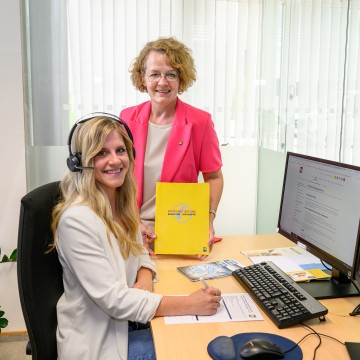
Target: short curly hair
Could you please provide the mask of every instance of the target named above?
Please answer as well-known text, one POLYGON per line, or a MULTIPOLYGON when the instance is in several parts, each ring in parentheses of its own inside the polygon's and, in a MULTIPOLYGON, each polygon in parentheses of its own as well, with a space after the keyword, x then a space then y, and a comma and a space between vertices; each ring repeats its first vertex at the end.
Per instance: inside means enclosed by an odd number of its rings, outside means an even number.
POLYGON ((147 88, 144 84, 144 74, 146 70, 146 63, 148 56, 151 51, 155 51, 164 54, 168 59, 169 64, 179 72, 179 94, 181 94, 189 88, 196 80, 196 70, 193 58, 191 54, 191 50, 181 42, 172 37, 160 38, 154 41, 148 42, 140 52, 140 53, 134 60, 129 70, 131 74, 131 79, 134 86, 141 92, 146 92, 147 88))

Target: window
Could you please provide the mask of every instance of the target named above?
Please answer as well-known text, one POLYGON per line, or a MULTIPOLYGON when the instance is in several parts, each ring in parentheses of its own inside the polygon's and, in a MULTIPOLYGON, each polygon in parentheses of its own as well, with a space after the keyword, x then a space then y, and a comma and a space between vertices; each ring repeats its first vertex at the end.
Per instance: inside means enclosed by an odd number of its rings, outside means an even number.
POLYGON ((279 151, 291 151, 354 164, 360 164, 359 97, 360 79, 359 75, 360 65, 359 49, 360 1, 322 0, 297 0, 295 1, 267 1, 263 12, 269 15, 263 18, 263 40, 261 70, 262 84, 259 103, 261 123, 261 146, 279 151))
POLYGON ((23 0, 25 55, 24 75, 28 82, 26 93, 27 142, 29 146, 44 146, 65 145, 68 131, 72 123, 81 116, 92 111, 104 111, 118 114, 122 108, 148 100, 147 95, 137 92, 131 84, 128 69, 133 59, 146 42, 161 36, 175 36, 193 50, 198 79, 191 89, 180 98, 212 114, 221 144, 238 145, 257 145, 283 152, 288 150, 360 165, 360 123, 359 119, 360 49, 360 0, 97 0, 37 1, 23 0))

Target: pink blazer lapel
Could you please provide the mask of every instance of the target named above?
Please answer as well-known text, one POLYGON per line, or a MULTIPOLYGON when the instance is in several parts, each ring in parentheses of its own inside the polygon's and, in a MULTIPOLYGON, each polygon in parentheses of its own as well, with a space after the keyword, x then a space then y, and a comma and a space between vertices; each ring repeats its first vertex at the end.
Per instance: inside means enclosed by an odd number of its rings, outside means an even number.
POLYGON ((142 109, 137 118, 138 125, 132 128, 135 143, 136 159, 134 173, 138 183, 138 206, 140 207, 142 203, 144 174, 144 160, 145 156, 146 144, 148 129, 148 121, 151 107, 150 102, 142 109))

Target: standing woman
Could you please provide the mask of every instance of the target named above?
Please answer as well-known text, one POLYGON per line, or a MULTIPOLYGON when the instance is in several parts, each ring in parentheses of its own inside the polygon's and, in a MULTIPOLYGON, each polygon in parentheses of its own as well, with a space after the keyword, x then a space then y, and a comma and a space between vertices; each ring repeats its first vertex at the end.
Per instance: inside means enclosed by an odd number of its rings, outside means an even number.
POLYGON ((156 275, 155 267, 142 243, 142 238, 138 227, 139 221, 136 200, 136 184, 133 174, 134 161, 133 146, 129 136, 130 132, 125 131, 119 119, 113 115, 103 114, 81 119, 74 125, 69 137, 70 155, 68 159, 69 170, 61 182, 62 198, 53 210, 52 219, 52 228, 54 235, 52 249, 56 247, 63 272, 64 293, 57 304, 57 343, 59 360, 155 359, 155 355, 151 333, 149 327, 144 325, 155 316, 193 314, 204 315, 215 314, 219 305, 221 292, 215 288, 201 289, 187 296, 164 296, 153 293, 153 281, 156 275))
POLYGON ((177 96, 188 89, 196 79, 196 71, 191 52, 185 45, 174 38, 163 38, 147 43, 133 63, 130 70, 133 84, 139 91, 149 93, 150 101, 123 110, 119 117, 129 125, 134 137, 134 143, 137 153, 135 171, 135 175, 138 186, 138 205, 140 209, 141 229, 144 243, 150 254, 155 254, 148 245, 157 237, 154 232, 155 212, 155 196, 156 182, 174 182, 193 183, 198 182, 198 176, 201 171, 205 182, 210 184, 209 245, 211 250, 215 235, 213 223, 222 193, 223 187, 222 163, 218 140, 210 114, 181 101, 177 96))

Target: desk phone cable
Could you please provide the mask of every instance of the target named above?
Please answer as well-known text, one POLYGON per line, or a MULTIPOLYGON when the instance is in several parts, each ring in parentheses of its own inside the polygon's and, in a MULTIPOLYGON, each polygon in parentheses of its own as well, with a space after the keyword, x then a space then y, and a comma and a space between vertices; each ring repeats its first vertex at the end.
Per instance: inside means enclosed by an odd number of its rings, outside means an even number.
POLYGON ((321 337, 325 337, 333 340, 339 343, 344 346, 346 344, 336 338, 326 334, 318 332, 308 325, 302 322, 299 324, 311 331, 311 332, 302 337, 294 346, 289 349, 285 350, 284 349, 284 353, 287 353, 291 351, 297 346, 304 340, 308 337, 314 335, 318 336, 319 342, 316 346, 313 353, 313 360, 315 360, 317 351, 320 347, 322 343, 322 341, 321 337))
MULTIPOLYGON (((318 332, 308 325, 303 323, 300 324, 307 328, 311 331, 312 331, 309 335, 317 335, 319 337, 325 337, 329 339, 333 340, 344 346, 346 346, 346 344, 338 339, 332 336, 322 333, 318 332)), ((318 347, 315 349, 314 356, 314 360, 315 358, 315 353, 318 347)), ((320 343, 319 346, 321 345, 320 343)))

